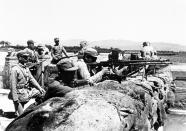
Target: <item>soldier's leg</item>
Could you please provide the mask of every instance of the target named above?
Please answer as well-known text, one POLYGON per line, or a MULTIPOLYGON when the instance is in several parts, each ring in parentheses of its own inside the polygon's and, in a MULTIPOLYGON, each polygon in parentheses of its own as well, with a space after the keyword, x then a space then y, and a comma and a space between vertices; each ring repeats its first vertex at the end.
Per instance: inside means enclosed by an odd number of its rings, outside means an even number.
POLYGON ((23 106, 20 102, 16 101, 14 101, 15 112, 19 114, 17 115, 21 115, 23 112, 23 106))
POLYGON ((73 90, 74 89, 68 86, 61 85, 58 81, 54 81, 53 83, 49 84, 49 86, 44 98, 44 100, 46 100, 53 97, 62 97, 67 93, 73 90))

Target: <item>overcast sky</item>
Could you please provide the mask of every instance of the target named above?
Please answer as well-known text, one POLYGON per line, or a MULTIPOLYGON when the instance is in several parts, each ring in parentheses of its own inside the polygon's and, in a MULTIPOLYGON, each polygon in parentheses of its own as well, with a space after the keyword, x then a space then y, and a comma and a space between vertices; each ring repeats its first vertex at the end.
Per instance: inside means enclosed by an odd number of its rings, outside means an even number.
POLYGON ((53 38, 57 36, 64 40, 71 39, 85 39, 89 41, 98 40, 115 39, 119 39, 137 41, 165 42, 184 44, 186 45, 186 0, 0 0, 0 40, 7 40, 14 43, 19 42, 25 42, 29 39, 33 39, 37 42, 49 42, 53 41, 53 38))

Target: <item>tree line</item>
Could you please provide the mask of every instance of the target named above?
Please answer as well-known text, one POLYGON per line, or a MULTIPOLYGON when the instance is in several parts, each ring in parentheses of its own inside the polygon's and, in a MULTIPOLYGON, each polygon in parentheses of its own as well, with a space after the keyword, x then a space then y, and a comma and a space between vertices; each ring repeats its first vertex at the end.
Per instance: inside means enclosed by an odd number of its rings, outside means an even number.
MULTIPOLYGON (((127 52, 131 53, 129 52, 133 53, 135 51, 135 52, 139 52, 139 50, 119 50, 121 49, 111 47, 109 48, 102 48, 98 46, 96 46, 92 48, 95 48, 98 52, 99 53, 110 53, 112 49, 115 49, 119 51, 119 52, 123 52, 124 53, 126 52, 129 53, 127 52)), ((12 46, 14 45, 6 44, 6 46, 2 46, 0 47, 0 51, 5 50, 3 51, 7 51, 8 48, 13 48, 16 50, 14 51, 24 50, 22 49, 26 48, 26 46, 20 45, 12 46)), ((158 55, 173 55, 186 54, 186 52, 184 51, 174 52, 176 51, 157 51, 158 55)), ((67 52, 71 52, 76 53, 80 50, 80 47, 78 46, 64 46, 67 52)), ((50 50, 52 49, 52 46, 48 44, 48 45, 45 46, 50 50)))

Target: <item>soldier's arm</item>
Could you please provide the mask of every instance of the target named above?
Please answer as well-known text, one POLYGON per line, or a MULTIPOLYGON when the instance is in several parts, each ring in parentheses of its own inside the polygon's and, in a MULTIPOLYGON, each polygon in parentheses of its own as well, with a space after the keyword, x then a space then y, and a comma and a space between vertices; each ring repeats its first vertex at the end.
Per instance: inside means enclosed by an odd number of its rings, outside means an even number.
POLYGON ((30 71, 29 72, 29 79, 32 84, 39 90, 42 94, 45 93, 44 89, 42 88, 32 75, 30 71))
POLYGON ((94 75, 92 76, 88 79, 89 81, 89 82, 93 83, 97 83, 101 81, 104 74, 109 73, 109 69, 107 67, 103 67, 103 69, 94 75))
POLYGON ((17 71, 14 69, 11 70, 10 80, 10 84, 11 88, 10 86, 11 92, 11 93, 13 101, 18 101, 17 87, 17 71))
POLYGON ((54 53, 54 47, 52 47, 51 51, 51 55, 53 59, 57 59, 57 58, 54 53))
POLYGON ((62 45, 62 52, 66 55, 64 56, 68 57, 67 53, 64 47, 62 45))

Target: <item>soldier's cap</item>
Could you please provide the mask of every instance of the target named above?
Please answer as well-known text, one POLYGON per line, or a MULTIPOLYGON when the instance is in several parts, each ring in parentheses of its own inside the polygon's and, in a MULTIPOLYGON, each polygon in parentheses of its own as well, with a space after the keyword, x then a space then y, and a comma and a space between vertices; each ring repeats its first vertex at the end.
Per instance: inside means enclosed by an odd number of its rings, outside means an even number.
POLYGON ((57 63, 57 67, 59 70, 68 71, 75 71, 79 68, 77 67, 70 61, 61 61, 57 63))
POLYGON ((55 40, 53 41, 59 41, 59 38, 57 37, 53 39, 55 40))
POLYGON ((17 55, 17 57, 29 57, 31 55, 27 52, 18 52, 17 55))
POLYGON ((143 46, 149 46, 150 44, 150 42, 143 42, 143 46))
POLYGON ((36 43, 32 40, 29 40, 28 39, 27 44, 33 44, 36 43))
POLYGON ((93 57, 97 57, 98 55, 98 53, 95 49, 91 48, 87 48, 84 52, 84 54, 87 54, 93 57))
POLYGON ((41 44, 38 44, 37 48, 42 49, 44 49, 45 46, 44 45, 40 43, 41 44))

